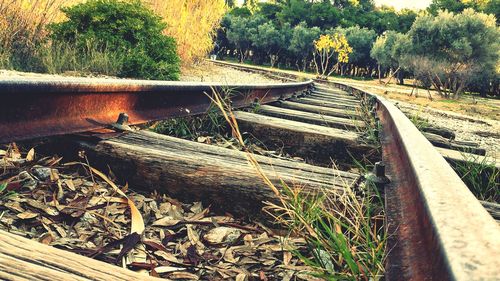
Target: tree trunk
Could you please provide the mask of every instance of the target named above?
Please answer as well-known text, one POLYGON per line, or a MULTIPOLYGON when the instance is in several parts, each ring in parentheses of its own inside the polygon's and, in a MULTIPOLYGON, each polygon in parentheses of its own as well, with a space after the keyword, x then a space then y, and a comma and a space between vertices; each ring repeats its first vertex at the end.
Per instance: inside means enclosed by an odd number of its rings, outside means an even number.
POLYGON ((382 83, 381 78, 381 68, 379 63, 378 66, 378 78, 380 85, 382 83))

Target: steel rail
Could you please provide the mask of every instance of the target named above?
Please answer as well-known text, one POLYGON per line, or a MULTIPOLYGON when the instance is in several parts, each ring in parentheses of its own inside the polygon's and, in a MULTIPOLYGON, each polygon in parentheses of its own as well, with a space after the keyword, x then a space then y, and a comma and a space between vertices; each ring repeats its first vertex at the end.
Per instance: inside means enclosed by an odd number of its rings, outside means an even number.
POLYGON ((13 79, 0 79, 0 143, 64 134, 88 131, 105 127, 112 123, 116 122, 118 115, 123 112, 129 115, 130 124, 137 124, 174 117, 204 113, 210 107, 211 101, 207 94, 212 94, 216 91, 224 95, 231 95, 232 104, 235 108, 248 106, 257 99, 262 103, 267 103, 292 96, 296 93, 307 90, 311 86, 312 81, 285 83, 244 85, 235 84, 153 81, 141 80, 68 78, 56 79, 27 79, 22 77, 13 79))
POLYGON ((385 187, 386 207, 389 240, 386 273, 387 280, 497 280, 500 276, 500 227, 488 213, 446 161, 403 113, 390 102, 384 98, 342 83, 330 82, 327 83, 352 93, 376 96, 377 112, 383 128, 382 137, 383 157, 389 172, 391 183, 385 187))

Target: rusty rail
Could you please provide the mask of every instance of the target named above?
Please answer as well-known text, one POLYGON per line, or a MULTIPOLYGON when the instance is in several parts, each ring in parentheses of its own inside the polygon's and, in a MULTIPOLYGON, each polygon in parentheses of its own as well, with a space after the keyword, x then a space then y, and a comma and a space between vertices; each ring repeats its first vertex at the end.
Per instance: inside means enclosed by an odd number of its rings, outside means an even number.
POLYGON ((18 79, 0 80, 0 94, 2 101, 0 105, 0 143, 33 138, 87 131, 102 128, 116 121, 119 113, 126 112, 129 116, 131 124, 137 124, 174 117, 203 113, 210 107, 210 100, 207 95, 217 91, 223 94, 230 92, 234 108, 248 106, 257 99, 262 103, 266 103, 289 97, 295 93, 306 90, 310 87, 312 81, 285 83, 249 85, 234 85, 136 80, 110 79, 95 79, 91 81, 85 78, 59 79, 18 79))
POLYGON ((463 182, 433 146, 418 130, 404 114, 386 99, 348 85, 340 83, 328 82, 329 84, 350 92, 375 96, 377 100, 377 113, 383 126, 382 139, 383 158, 387 165, 391 181, 385 188, 387 217, 389 234, 387 270, 386 275, 387 280, 497 280, 500 275, 500 227, 481 205, 463 182))

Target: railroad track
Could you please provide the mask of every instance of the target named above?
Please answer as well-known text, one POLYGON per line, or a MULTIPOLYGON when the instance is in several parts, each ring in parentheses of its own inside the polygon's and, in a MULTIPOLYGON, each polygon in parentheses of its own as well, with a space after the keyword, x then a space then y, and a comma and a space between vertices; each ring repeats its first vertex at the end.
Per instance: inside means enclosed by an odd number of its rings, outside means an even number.
MULTIPOLYGON (((169 118, 204 113, 210 106, 212 93, 231 89, 231 99, 234 115, 242 130, 251 134, 270 147, 277 145, 297 156, 325 162, 333 158, 341 163, 348 163, 353 154, 376 158, 380 156, 373 152, 376 145, 366 140, 366 132, 372 130, 362 118, 367 108, 381 127, 375 134, 380 136, 383 159, 390 182, 384 185, 389 242, 386 278, 390 280, 447 280, 492 280, 500 276, 500 228, 434 147, 399 109, 384 99, 347 85, 325 81, 297 81, 298 77, 238 66, 230 65, 248 71, 256 71, 288 82, 284 84, 266 85, 220 85, 118 80, 89 81, 85 80, 34 80, 0 81, 0 92, 8 101, 0 104, 0 143, 71 134, 71 144, 79 149, 84 148, 95 161, 109 164, 118 177, 123 177, 137 189, 168 188, 168 194, 181 199, 199 199, 238 214, 259 213, 263 200, 273 200, 274 194, 262 186, 260 178, 247 172, 245 152, 218 147, 143 131, 128 131, 128 125, 169 118), (122 111, 128 113, 129 121, 116 120, 122 111)), ((145 279, 144 276, 103 263, 46 246, 2 231, 0 235, 0 278, 13 278, 18 270, 28 268, 33 274, 24 277, 37 278, 127 279, 145 279), (86 267, 76 266, 84 262, 86 267)), ((346 183, 354 187, 364 180, 364 175, 259 154, 256 158, 274 183, 285 182, 306 186, 312 190, 329 189, 340 192, 346 183)))

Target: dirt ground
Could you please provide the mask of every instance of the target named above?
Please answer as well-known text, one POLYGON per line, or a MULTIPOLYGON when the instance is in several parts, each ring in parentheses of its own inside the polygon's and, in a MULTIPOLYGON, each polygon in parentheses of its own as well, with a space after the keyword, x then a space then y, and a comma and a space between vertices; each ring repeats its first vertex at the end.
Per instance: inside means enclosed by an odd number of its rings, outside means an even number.
POLYGON ((247 84, 282 83, 279 81, 271 79, 259 74, 251 73, 217 65, 207 62, 203 62, 189 67, 185 66, 182 68, 180 81, 214 82, 232 84, 230 83, 247 84))
POLYGON ((487 150, 487 155, 497 159, 500 157, 500 100, 475 97, 466 95, 457 99, 450 100, 441 98, 436 92, 431 91, 432 100, 429 99, 429 93, 425 90, 419 89, 416 97, 415 93, 411 96, 412 87, 389 84, 386 86, 375 81, 358 81, 350 79, 341 79, 342 81, 366 90, 386 98, 397 104, 402 111, 409 116, 417 116, 426 120, 431 124, 453 130, 456 134, 456 139, 458 140, 475 142, 487 150))

